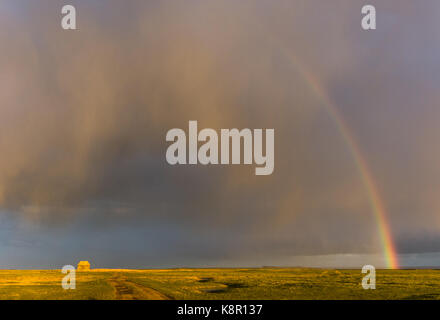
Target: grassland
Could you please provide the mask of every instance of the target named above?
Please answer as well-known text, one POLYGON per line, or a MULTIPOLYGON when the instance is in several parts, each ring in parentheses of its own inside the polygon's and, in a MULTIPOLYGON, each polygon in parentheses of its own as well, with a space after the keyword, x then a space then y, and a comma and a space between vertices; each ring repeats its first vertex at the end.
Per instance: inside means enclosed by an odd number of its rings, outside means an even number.
POLYGON ((358 270, 335 270, 292 268, 256 268, 254 269, 178 269, 156 270, 95 270, 88 272, 77 272, 76 290, 64 290, 61 286, 61 281, 64 276, 59 270, 43 271, 28 271, 0 270, 0 299, 68 299, 72 300, 81 299, 218 299, 440 299, 440 271, 434 270, 376 270, 376 290, 364 290, 361 285, 363 274, 358 270))

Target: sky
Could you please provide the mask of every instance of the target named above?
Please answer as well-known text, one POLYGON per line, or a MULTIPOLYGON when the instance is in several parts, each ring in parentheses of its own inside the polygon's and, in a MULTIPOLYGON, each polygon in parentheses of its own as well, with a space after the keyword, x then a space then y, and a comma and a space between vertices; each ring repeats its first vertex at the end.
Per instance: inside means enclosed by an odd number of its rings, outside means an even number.
POLYGON ((288 265, 355 267, 368 263, 383 266, 382 245, 367 191, 352 153, 326 104, 303 74, 312 75, 341 116, 362 155, 385 208, 385 214, 402 266, 440 266, 440 197, 440 125, 440 63, 440 3, 436 0, 417 2, 408 0, 370 1, 377 9, 377 30, 365 31, 360 28, 362 0, 219 1, 73 0, 68 2, 76 7, 78 30, 61 29, 61 2, 54 0, 1 0, 0 11, 0 268, 55 268, 87 259, 97 267, 255 266, 288 265), (166 133, 173 128, 188 130, 189 120, 197 120, 200 128, 275 128, 275 170, 270 176, 255 176, 254 165, 204 166, 170 166, 166 160, 166 133))

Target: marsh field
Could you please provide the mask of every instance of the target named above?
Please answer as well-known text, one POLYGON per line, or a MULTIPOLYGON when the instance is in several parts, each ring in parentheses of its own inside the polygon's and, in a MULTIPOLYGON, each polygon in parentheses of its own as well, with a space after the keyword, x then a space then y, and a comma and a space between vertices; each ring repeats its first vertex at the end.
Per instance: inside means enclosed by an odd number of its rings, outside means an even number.
POLYGON ((360 270, 342 270, 295 268, 251 268, 249 269, 175 269, 153 270, 120 270, 98 269, 87 272, 76 272, 76 290, 64 290, 60 284, 65 275, 59 270, 0 270, 0 299, 43 299, 95 300, 165 299, 245 299, 359 299, 440 299, 440 270, 376 270, 376 290, 363 290, 361 283, 363 275, 360 270))

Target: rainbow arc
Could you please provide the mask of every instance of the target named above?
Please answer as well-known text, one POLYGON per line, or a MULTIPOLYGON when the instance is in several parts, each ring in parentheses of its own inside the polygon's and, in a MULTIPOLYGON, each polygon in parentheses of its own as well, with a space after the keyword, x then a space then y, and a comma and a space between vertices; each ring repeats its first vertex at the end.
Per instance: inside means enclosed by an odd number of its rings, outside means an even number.
POLYGON ((323 87, 318 80, 294 55, 284 52, 299 72, 306 82, 323 104, 333 120, 336 124, 338 130, 341 136, 348 147, 358 170, 367 193, 370 205, 376 220, 380 237, 383 253, 387 267, 391 269, 399 269, 399 264, 397 254, 393 240, 390 226, 386 218, 386 211, 381 198, 379 194, 372 175, 367 163, 350 130, 340 113, 323 87))

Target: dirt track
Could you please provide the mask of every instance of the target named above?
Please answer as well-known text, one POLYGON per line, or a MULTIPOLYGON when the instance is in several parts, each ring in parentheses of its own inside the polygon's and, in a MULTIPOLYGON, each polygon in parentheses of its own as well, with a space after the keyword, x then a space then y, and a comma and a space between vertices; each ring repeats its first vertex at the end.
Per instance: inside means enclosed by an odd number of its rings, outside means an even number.
POLYGON ((109 284, 112 285, 115 290, 115 299, 120 300, 169 300, 169 298, 163 294, 158 291, 151 288, 145 287, 128 280, 125 277, 120 276, 109 279, 109 284))

